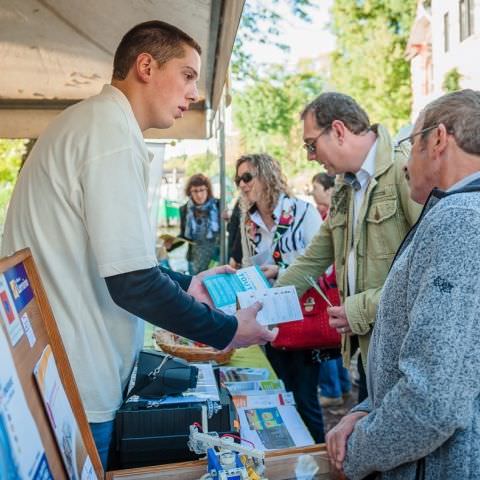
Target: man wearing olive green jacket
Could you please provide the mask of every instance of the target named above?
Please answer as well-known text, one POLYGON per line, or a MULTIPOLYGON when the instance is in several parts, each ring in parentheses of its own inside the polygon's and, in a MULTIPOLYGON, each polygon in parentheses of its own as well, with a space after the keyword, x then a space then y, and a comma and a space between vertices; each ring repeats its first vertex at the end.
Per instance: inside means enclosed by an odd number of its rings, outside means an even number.
POLYGON ((394 149, 387 131, 384 127, 371 125, 367 114, 351 97, 330 91, 319 96, 305 108, 301 116, 304 123, 304 145, 309 160, 314 160, 323 165, 329 174, 337 176, 330 212, 328 217, 304 254, 296 259, 278 280, 277 285, 295 285, 300 296, 311 286, 306 279, 308 275, 317 278, 331 265, 335 264, 337 282, 342 305, 328 309, 330 324, 342 334, 342 352, 346 367, 359 345, 363 362, 366 362, 370 334, 374 323, 380 292, 398 247, 420 213, 420 206, 411 200, 403 169, 408 157, 408 150, 394 149))

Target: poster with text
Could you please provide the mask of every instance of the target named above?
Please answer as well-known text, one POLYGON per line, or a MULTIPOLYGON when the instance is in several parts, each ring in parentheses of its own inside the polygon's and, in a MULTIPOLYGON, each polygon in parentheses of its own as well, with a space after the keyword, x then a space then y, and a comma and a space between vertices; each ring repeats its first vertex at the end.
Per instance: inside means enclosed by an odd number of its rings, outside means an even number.
POLYGON ((30 411, 21 385, 4 331, 0 327, 0 478, 11 480, 48 480, 53 479, 47 461, 44 450, 38 430, 30 411))
POLYGON ((16 345, 24 333, 22 325, 10 291, 8 287, 6 279, 4 275, 0 274, 0 315, 2 318, 6 328, 12 346, 16 345))
POLYGON ((75 418, 69 401, 62 384, 60 378, 51 347, 47 344, 40 359, 35 367, 34 374, 42 396, 46 411, 60 451, 69 479, 74 480, 92 480, 97 478, 86 450, 75 418))

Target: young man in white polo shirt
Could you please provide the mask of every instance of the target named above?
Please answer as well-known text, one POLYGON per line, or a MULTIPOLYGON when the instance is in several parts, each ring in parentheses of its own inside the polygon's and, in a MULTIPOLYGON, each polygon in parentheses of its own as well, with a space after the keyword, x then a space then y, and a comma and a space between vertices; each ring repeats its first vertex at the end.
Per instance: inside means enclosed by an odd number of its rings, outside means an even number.
POLYGON ((158 267, 147 214, 147 189, 150 158, 141 132, 149 128, 168 128, 196 101, 201 49, 193 39, 177 28, 159 21, 151 21, 136 26, 124 36, 116 52, 111 85, 105 85, 100 94, 69 108, 53 121, 38 140, 21 173, 11 200, 4 231, 2 256, 25 247, 31 248, 53 309, 102 461, 106 465, 115 414, 122 401, 122 395, 138 352, 143 342, 143 322, 138 317, 187 337, 221 348, 262 343, 272 340, 276 334, 260 326, 255 320, 259 305, 240 311, 234 316, 228 316, 212 309, 208 295, 202 285, 202 278, 209 274, 228 271, 228 267, 220 267, 192 278, 158 267))

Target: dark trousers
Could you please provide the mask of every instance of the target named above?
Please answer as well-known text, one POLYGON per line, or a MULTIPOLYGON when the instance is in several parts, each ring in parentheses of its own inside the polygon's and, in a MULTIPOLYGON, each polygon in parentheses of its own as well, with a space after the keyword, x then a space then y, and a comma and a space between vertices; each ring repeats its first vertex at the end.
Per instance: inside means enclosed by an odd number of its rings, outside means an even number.
POLYGON ((359 354, 358 359, 358 363, 357 367, 359 374, 358 397, 358 403, 360 403, 368 397, 368 394, 366 382, 366 376, 364 368, 361 354, 359 354))
POLYGON ((322 412, 319 402, 317 389, 319 372, 319 363, 313 359, 311 350, 287 351, 276 349, 267 344, 265 350, 268 358, 277 375, 284 383, 287 391, 293 392, 297 408, 299 413, 310 432, 316 443, 323 443, 325 439, 322 412))

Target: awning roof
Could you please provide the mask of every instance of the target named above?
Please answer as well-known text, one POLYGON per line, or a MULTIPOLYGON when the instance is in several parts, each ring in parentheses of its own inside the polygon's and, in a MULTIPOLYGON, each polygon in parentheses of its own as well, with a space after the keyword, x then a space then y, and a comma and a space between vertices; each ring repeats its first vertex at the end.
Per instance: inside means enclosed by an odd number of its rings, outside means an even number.
POLYGON ((109 82, 114 51, 124 33, 135 24, 148 20, 157 19, 171 23, 184 30, 199 42, 203 51, 203 66, 199 83, 201 99, 172 129, 146 132, 149 138, 204 138, 209 136, 209 108, 215 111, 218 107, 243 6, 245 0, 0 0, 0 63, 2 70, 0 77, 0 138, 35 138, 54 116, 69 105, 99 92, 103 84, 109 82))

